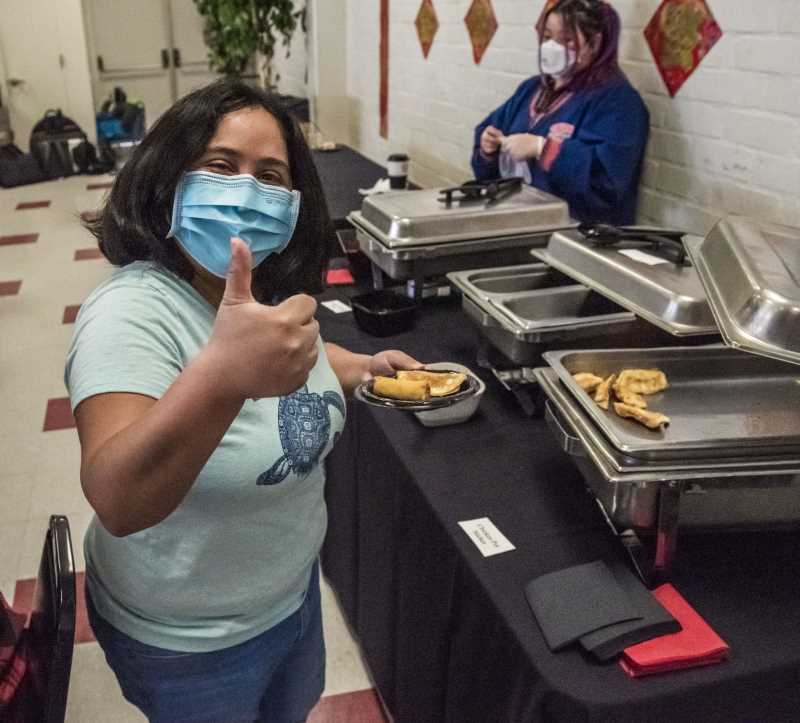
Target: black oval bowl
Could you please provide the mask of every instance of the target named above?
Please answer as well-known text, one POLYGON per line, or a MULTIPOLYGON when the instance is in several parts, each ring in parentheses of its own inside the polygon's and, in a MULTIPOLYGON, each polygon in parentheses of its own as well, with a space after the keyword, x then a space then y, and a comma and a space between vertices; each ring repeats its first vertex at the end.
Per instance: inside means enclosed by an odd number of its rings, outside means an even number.
POLYGON ((354 296, 350 300, 355 320, 360 328, 371 335, 383 337, 400 333, 412 327, 416 317, 417 305, 413 300, 387 290, 382 290, 354 296))

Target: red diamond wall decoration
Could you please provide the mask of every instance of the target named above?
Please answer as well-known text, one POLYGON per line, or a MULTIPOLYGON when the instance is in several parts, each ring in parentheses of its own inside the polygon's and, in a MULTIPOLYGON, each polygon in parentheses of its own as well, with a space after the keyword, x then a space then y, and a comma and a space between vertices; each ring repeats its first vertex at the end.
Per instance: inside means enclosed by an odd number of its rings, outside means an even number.
POLYGON ((465 22, 468 30, 473 50, 474 64, 479 64, 490 42, 498 27, 491 0, 473 0, 465 18, 465 22))
POLYGON ((722 31, 716 22, 705 0, 663 0, 645 29, 644 34, 649 45, 657 66, 671 97, 673 97, 714 45, 722 36, 722 31))
POLYGON ((420 44, 425 58, 427 58, 435 35, 439 26, 438 19, 433 4, 432 0, 423 0, 418 12, 415 23, 420 44))

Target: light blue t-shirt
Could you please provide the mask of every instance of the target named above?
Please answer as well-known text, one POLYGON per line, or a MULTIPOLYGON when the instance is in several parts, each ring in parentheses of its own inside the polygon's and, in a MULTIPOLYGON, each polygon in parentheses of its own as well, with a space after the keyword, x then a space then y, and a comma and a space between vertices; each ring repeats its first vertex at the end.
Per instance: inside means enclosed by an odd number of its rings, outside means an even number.
MULTIPOLYGON (((233 646, 257 635, 285 619, 300 607, 327 528, 322 461, 344 426, 345 405, 342 390, 320 342, 320 355, 305 386, 290 396, 247 401, 179 506, 162 523, 120 539, 109 534, 95 516, 84 540, 88 586, 98 613, 119 630, 144 643, 171 650, 201 652, 233 646)), ((95 290, 81 307, 66 363, 65 378, 73 410, 87 397, 108 392, 138 393, 159 399, 209 339, 216 312, 188 283, 152 262, 138 262, 125 266, 95 290)))

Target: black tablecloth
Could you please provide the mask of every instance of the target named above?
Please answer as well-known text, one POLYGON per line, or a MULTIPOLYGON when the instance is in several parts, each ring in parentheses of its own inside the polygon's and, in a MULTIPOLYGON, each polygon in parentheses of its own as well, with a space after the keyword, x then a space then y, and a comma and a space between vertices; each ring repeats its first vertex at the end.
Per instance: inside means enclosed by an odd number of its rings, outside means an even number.
POLYGON ((363 198, 359 193, 358 188, 371 188, 380 179, 386 176, 385 168, 375 163, 348 146, 340 145, 333 151, 312 150, 312 154, 328 203, 329 212, 336 229, 348 228, 347 215, 352 211, 360 209, 363 198))
POLYGON ((425 361, 452 361, 469 365, 488 385, 477 416, 461 426, 426 429, 411 415, 349 402, 346 431, 328 460, 329 531, 323 552, 323 568, 359 641, 380 692, 398 723, 544 721, 788 721, 800 718, 800 533, 785 532, 682 534, 673 579, 675 586, 731 647, 731 659, 718 665, 634 680, 627 677, 616 663, 600 665, 574 648, 554 654, 547 647, 522 592, 526 582, 540 574, 612 554, 625 555, 567 455, 559 449, 543 421, 524 417, 506 390, 474 364, 478 334, 455 300, 427 300, 415 329, 387 340, 370 337, 357 330, 351 314, 335 315, 321 307, 318 315, 324 337, 356 351, 372 353, 383 348, 401 348, 425 361), (517 549, 484 559, 457 522, 488 516, 517 549))

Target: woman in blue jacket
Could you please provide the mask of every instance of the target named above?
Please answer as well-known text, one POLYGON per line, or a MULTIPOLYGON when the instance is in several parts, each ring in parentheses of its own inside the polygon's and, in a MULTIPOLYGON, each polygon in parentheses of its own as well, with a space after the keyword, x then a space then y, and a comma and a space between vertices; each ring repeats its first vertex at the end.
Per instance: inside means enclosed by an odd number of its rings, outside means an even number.
POLYGON ((603 0, 559 0, 548 11, 539 27, 539 65, 541 73, 523 82, 511 97, 476 127, 472 165, 477 179, 521 176, 531 185, 565 199, 573 216, 579 220, 624 224, 635 223, 638 186, 649 129, 649 114, 640 96, 621 71, 617 62, 620 21, 617 12, 603 0))

